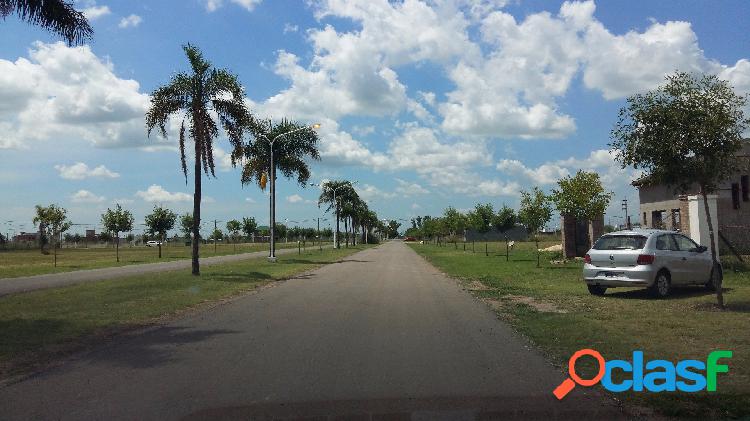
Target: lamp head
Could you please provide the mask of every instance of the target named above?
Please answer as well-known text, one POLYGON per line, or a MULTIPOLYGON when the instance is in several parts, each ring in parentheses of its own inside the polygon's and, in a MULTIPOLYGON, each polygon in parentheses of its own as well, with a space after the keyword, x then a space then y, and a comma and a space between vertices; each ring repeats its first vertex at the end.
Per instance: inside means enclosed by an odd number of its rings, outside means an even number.
POLYGON ((321 124, 319 123, 315 123, 311 125, 311 128, 315 130, 318 130, 321 126, 321 124))

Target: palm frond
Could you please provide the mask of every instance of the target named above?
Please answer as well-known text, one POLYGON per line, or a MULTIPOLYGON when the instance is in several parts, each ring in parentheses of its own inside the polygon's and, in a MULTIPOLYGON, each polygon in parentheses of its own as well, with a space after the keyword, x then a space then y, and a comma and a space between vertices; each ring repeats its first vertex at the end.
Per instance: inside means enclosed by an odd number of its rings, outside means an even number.
POLYGON ((63 37, 69 45, 82 44, 93 36, 93 30, 83 13, 76 10, 71 3, 61 0, 0 0, 0 17, 4 18, 14 12, 23 20, 56 33, 63 37))

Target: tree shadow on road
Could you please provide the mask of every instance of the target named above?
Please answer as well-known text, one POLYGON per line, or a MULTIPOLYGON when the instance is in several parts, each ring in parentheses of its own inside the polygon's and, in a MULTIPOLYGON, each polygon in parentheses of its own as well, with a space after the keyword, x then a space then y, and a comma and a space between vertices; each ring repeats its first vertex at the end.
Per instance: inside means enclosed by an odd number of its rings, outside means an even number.
POLYGON ((195 344, 205 342, 218 335, 236 334, 240 331, 222 329, 204 330, 194 330, 183 327, 165 326, 143 333, 139 333, 123 336, 108 345, 80 358, 84 362, 91 364, 99 364, 138 369, 147 369, 179 361, 177 355, 182 345, 195 344))

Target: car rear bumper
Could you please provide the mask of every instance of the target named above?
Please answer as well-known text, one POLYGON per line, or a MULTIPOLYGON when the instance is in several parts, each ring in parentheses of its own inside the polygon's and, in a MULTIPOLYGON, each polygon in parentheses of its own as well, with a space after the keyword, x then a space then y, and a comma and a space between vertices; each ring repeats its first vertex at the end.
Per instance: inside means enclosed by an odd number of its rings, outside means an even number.
POLYGON ((599 267, 589 264, 585 264, 583 271, 583 278, 588 285, 598 285, 608 287, 640 287, 649 286, 654 282, 656 271, 651 265, 641 265, 630 267, 599 267))

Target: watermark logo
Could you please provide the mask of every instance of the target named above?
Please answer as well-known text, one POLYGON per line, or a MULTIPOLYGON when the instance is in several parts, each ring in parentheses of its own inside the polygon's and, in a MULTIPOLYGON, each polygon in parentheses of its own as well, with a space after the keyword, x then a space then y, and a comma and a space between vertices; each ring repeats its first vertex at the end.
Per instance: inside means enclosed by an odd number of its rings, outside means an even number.
POLYGON ((577 385, 589 387, 599 383, 607 390, 613 392, 624 392, 629 390, 640 392, 645 390, 651 392, 698 392, 704 390, 715 393, 717 386, 717 374, 729 372, 729 365, 718 362, 722 359, 728 359, 732 357, 732 351, 726 350, 711 351, 705 361, 695 360, 682 360, 675 364, 666 360, 652 360, 645 362, 643 352, 638 350, 633 352, 632 361, 618 360, 605 361, 604 357, 597 351, 592 349, 582 349, 572 355, 568 364, 568 370, 569 378, 565 379, 552 393, 561 401, 577 385), (590 379, 582 379, 575 370, 575 364, 583 355, 592 357, 597 361, 598 367, 597 375, 590 379), (621 371, 625 377, 618 383, 613 379, 613 375, 617 371, 621 371))

